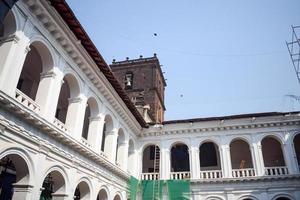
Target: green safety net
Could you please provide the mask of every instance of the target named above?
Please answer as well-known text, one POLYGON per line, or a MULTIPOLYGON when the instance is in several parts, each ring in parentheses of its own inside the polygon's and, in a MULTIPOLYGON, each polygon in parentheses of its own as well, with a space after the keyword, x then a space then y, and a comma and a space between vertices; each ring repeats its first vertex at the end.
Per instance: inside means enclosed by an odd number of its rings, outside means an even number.
POLYGON ((129 185, 130 191, 130 200, 136 200, 137 191, 139 182, 138 179, 137 179, 132 176, 131 175, 130 182, 130 187, 129 185))
POLYGON ((167 180, 167 184, 169 200, 189 200, 190 198, 190 181, 188 180, 167 180))
POLYGON ((142 181, 141 182, 141 192, 142 200, 160 200, 162 199, 162 195, 163 181, 159 180, 144 180, 142 181))
POLYGON ((130 183, 130 200, 137 200, 137 195, 142 198, 138 199, 147 200, 162 200, 163 194, 163 187, 167 185, 167 189, 165 190, 166 194, 164 195, 167 195, 169 200, 189 200, 190 198, 190 181, 188 180, 169 180, 165 181, 161 180, 145 180, 139 181, 135 178, 131 176, 130 183), (164 184, 167 183, 166 185, 164 184))

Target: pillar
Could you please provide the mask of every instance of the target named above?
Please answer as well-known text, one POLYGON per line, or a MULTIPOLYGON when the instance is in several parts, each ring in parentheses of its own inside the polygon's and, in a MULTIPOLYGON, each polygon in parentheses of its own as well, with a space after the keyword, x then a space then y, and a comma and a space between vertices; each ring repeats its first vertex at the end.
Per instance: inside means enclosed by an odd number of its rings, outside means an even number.
POLYGON ((285 161, 285 163, 288 169, 288 173, 291 174, 296 174, 298 171, 297 167, 297 162, 295 162, 296 160, 295 161, 295 156, 293 152, 293 146, 291 142, 287 142, 282 145, 282 149, 285 161))
POLYGON ((105 154, 111 162, 115 163, 116 157, 116 151, 117 143, 118 131, 117 129, 113 129, 113 130, 109 132, 107 130, 105 140, 104 152, 105 154))
POLYGON ((221 151, 220 155, 222 159, 221 159, 223 164, 222 169, 223 177, 226 178, 231 178, 232 176, 232 170, 231 161, 230 152, 230 148, 228 144, 223 144, 221 147, 221 151))
POLYGON ((128 154, 128 150, 129 144, 128 146, 128 141, 127 141, 125 142, 124 142, 120 144, 119 143, 118 152, 118 162, 121 166, 121 168, 125 171, 127 171, 128 154))
POLYGON ((170 158, 171 160, 170 154, 170 150, 166 148, 162 147, 161 149, 160 166, 160 179, 162 180, 166 180, 170 179, 171 165, 170 158))
POLYGON ((191 175, 191 179, 200 179, 200 164, 199 153, 199 149, 197 145, 198 144, 192 144, 190 152, 190 165, 191 175))
POLYGON ((84 121, 84 115, 86 107, 87 100, 86 97, 80 96, 81 97, 71 98, 70 97, 69 102, 66 120, 66 126, 68 130, 68 131, 73 137, 79 141, 81 141, 83 125, 84 121))
POLYGON ((259 176, 263 176, 265 174, 264 163, 262 149, 261 143, 259 142, 252 144, 253 148, 253 153, 254 161, 255 162, 252 164, 257 166, 257 174, 255 175, 259 176))
POLYGON ((23 32, 17 32, 16 34, 4 39, 0 40, 0 56, 1 54, 0 63, 0 90, 1 90, 10 96, 14 98, 15 96, 15 92, 17 85, 22 69, 26 56, 30 49, 29 46, 29 39, 25 36, 23 32))
POLYGON ((100 116, 95 116, 97 117, 90 117, 89 120, 88 136, 87 139, 88 143, 92 146, 92 149, 96 152, 100 152, 101 146, 102 126, 103 127, 102 121, 100 116))
POLYGON ((58 102, 58 100, 61 88, 63 81, 63 74, 58 68, 54 68, 54 69, 48 72, 44 73, 41 74, 40 79, 39 86, 37 91, 36 100, 35 100, 39 106, 40 105, 41 110, 41 114, 48 120, 51 122, 53 122, 55 115, 58 102))

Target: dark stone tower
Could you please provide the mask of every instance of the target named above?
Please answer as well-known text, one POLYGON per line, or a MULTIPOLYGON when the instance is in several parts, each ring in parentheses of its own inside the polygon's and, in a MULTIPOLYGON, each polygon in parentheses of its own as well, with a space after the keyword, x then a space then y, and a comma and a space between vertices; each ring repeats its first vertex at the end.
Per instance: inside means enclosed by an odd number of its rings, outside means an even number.
POLYGON ((124 61, 120 61, 118 62, 114 61, 110 66, 112 71, 124 90, 126 91, 128 95, 144 117, 145 119, 145 109, 149 108, 148 115, 153 123, 161 123, 164 119, 164 113, 165 109, 164 100, 164 92, 166 84, 161 68, 159 61, 154 53, 154 57, 144 58, 141 55, 139 59, 128 60, 128 58, 124 61))

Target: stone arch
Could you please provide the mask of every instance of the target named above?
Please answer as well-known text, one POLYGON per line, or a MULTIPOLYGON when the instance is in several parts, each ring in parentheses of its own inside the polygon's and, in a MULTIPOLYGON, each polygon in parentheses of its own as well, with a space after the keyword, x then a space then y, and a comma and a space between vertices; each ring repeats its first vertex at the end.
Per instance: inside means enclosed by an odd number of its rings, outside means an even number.
MULTIPOLYGON (((99 113, 99 108, 97 100, 93 97, 89 97, 86 104, 84 119, 83 127, 82 132, 82 137, 87 140, 91 142, 91 137, 92 134, 96 134, 97 132, 97 120, 94 120, 98 117, 99 113)), ((95 135, 92 139, 95 139, 96 137, 95 135)))
POLYGON ((158 173, 160 170, 160 148, 158 145, 151 143, 149 145, 149 143, 145 145, 144 145, 142 149, 142 173, 158 173))
POLYGON ((91 196, 92 192, 92 188, 91 185, 92 185, 89 179, 85 178, 81 178, 76 185, 76 187, 74 193, 75 200, 89 200, 91 196))
POLYGON ((58 166, 53 166, 48 169, 43 177, 41 185, 41 189, 42 187, 43 189, 41 193, 41 197, 44 197, 45 199, 52 198, 56 196, 65 195, 67 192, 67 176, 65 172, 62 167, 58 166))
POLYGON ((293 138, 292 142, 293 142, 294 151, 295 153, 298 166, 299 171, 300 169, 300 133, 296 133, 293 138))
POLYGON ((10 158, 12 161, 15 166, 16 174, 16 183, 24 184, 24 185, 28 184, 32 185, 33 181, 33 177, 34 168, 32 160, 29 154, 23 149, 16 147, 8 147, 10 148, 2 149, 0 152, 0 159, 2 159, 6 157, 10 158), (18 162, 22 164, 17 165, 15 164, 14 163, 18 163, 18 162), (22 167, 25 166, 27 167, 22 167))
POLYGON ((125 134, 122 128, 121 127, 118 131, 117 141, 116 152, 116 163, 122 165, 120 166, 124 167, 124 163, 125 157, 124 159, 126 149, 125 140, 125 134))
POLYGON ((73 109, 80 100, 76 98, 78 98, 80 94, 80 87, 78 79, 73 74, 69 73, 64 76, 62 85, 61 87, 57 105, 55 117, 60 121, 63 123, 72 123, 73 119, 70 119, 73 117, 71 109, 73 109))
MULTIPOLYGON (((26 159, 22 153, 16 152, 12 153, 9 153, 1 155, 0 164, 1 167, 0 170, 1 177, 0 182, 0 199, 9 199, 16 198, 16 199, 20 198, 19 187, 20 186, 22 186, 22 188, 30 188, 29 185, 31 177, 30 170, 28 165, 26 159), (13 191, 17 190, 17 192, 13 191)), ((26 198, 24 195, 22 198, 26 198)))
POLYGON ((97 200, 108 200, 109 198, 109 190, 105 187, 103 185, 99 191, 97 196, 97 200))
POLYGON ((296 200, 289 194, 279 194, 275 195, 272 199, 273 200, 296 200))
POLYGON ((189 152, 189 148, 187 144, 186 146, 186 143, 177 141, 179 142, 174 142, 171 146, 171 152, 170 150, 171 156, 171 171, 174 172, 186 172, 190 171, 190 163, 189 152))
POLYGON ((201 171, 212 170, 221 170, 221 163, 219 147, 218 142, 217 144, 215 140, 208 139, 201 142, 199 148, 200 169, 201 171))
POLYGON ((107 136, 114 128, 113 118, 112 118, 110 114, 106 114, 104 119, 104 123, 103 127, 102 136, 101 151, 105 152, 105 147, 108 141, 107 140, 107 136))
POLYGON ((135 144, 133 140, 131 139, 129 139, 128 146, 128 157, 127 168, 130 174, 133 174, 135 171, 135 161, 136 157, 135 154, 136 156, 135 152, 136 154, 135 148, 135 144))
POLYGON ((262 151, 264 163, 265 168, 266 167, 270 167, 285 166, 285 161, 282 146, 282 141, 277 137, 273 135, 266 135, 261 141, 262 151))
POLYGON ((52 70, 54 65, 53 58, 49 48, 44 41, 40 40, 35 40, 30 43, 29 47, 30 51, 27 54, 25 60, 23 64, 22 69, 17 85, 17 89, 33 100, 34 100, 38 103, 43 102, 43 98, 45 98, 47 90, 47 86, 46 83, 43 83, 43 75, 52 70))
POLYGON ((238 137, 232 139, 229 145, 230 149, 230 153, 232 169, 236 169, 253 168, 253 161, 250 146, 248 140, 242 137, 238 137))
POLYGON ((219 196, 210 196, 205 199, 206 200, 224 200, 224 198, 219 196))
POLYGON ((114 200, 122 200, 121 195, 118 193, 116 193, 113 199, 114 200))
POLYGON ((245 195, 243 196, 238 199, 239 200, 259 200, 259 199, 251 195, 245 195))

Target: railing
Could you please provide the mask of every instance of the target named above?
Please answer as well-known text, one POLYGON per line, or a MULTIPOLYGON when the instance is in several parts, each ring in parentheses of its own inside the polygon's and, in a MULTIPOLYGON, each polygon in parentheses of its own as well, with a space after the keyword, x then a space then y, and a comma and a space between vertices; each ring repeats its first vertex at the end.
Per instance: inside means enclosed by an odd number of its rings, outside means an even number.
POLYGON ((265 175, 268 176, 279 176, 288 175, 288 168, 285 166, 280 166, 276 167, 265 167, 265 175))
POLYGON ((209 171, 200 171, 200 178, 203 179, 215 179, 222 178, 222 171, 220 170, 213 170, 209 171))
POLYGON ((54 118, 54 122, 53 122, 55 126, 62 130, 66 132, 67 130, 66 125, 62 122, 56 118, 54 118))
POLYGON ((21 90, 16 89, 16 93, 15 96, 16 100, 33 111, 38 112, 40 111, 40 109, 39 105, 35 102, 29 97, 20 91, 21 90))
POLYGON ((186 179, 190 179, 191 175, 192 174, 188 171, 189 172, 171 172, 171 179, 176 180, 186 179))
POLYGON ((159 173, 142 173, 141 178, 143 180, 159 180, 159 173))
POLYGON ((82 136, 81 141, 85 146, 86 146, 90 148, 91 148, 91 146, 88 141, 84 138, 82 136))
POLYGON ((252 168, 247 168, 243 169, 233 169, 232 172, 232 177, 236 178, 247 177, 251 177, 255 176, 255 170, 252 168))

